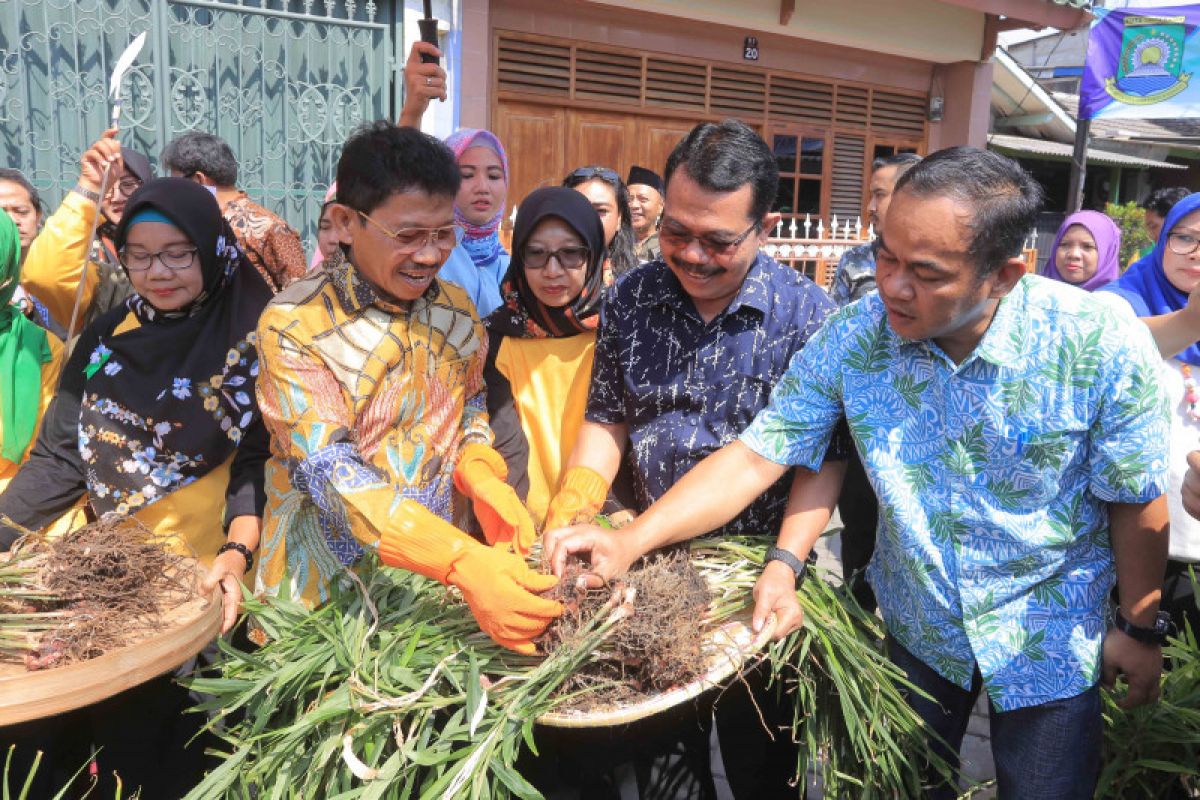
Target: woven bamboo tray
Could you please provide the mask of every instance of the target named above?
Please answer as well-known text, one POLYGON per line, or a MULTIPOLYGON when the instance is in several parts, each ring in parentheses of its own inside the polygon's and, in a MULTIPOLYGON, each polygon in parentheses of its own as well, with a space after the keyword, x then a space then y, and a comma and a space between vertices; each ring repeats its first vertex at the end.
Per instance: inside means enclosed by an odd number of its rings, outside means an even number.
MULTIPOLYGON (((197 597, 165 612, 167 628, 141 640, 91 660, 39 671, 28 671, 22 664, 0 663, 0 727, 55 715, 96 703, 172 670, 202 650, 218 633, 221 621, 220 598, 197 597)), ((198 581, 203 575, 204 569, 195 563, 198 581)))
POLYGON ((775 616, 771 615, 757 637, 750 626, 751 610, 747 609, 742 613, 705 632, 702 648, 705 659, 705 671, 700 677, 688 683, 632 703, 587 711, 569 710, 550 712, 538 718, 539 723, 550 727, 569 728, 602 728, 628 724, 666 711, 721 685, 733 676, 769 642, 775 628, 775 616))

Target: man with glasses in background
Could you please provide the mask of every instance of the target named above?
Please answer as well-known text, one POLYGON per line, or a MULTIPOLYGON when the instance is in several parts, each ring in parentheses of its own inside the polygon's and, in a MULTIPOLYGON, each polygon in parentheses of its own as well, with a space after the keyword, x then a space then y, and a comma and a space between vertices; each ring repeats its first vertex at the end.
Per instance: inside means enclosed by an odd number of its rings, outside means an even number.
POLYGON ((121 220, 127 199, 154 175, 151 164, 145 155, 122 146, 116 139, 117 129, 109 129, 82 155, 80 177, 30 247, 22 273, 22 286, 44 304, 54 320, 66 330, 78 331, 98 316, 122 303, 133 291, 116 253, 112 238, 121 220), (94 240, 89 238, 97 212, 101 215, 94 240), (78 298, 78 314, 73 327, 70 320, 78 298), (84 280, 82 295, 78 292, 81 275, 84 280))
MULTIPOLYGON (((697 125, 674 149, 665 168, 665 201, 659 233, 662 259, 641 266, 616 285, 602 312, 585 419, 557 494, 550 504, 545 530, 566 527, 599 511, 627 449, 638 511, 644 510, 708 455, 736 439, 768 401, 772 387, 834 307, 825 292, 803 276, 769 258, 761 249, 780 217, 770 209, 778 189, 778 169, 772 151, 754 131, 739 121, 697 125)), ((786 734, 769 739, 739 687, 723 695, 716 711, 721 753, 733 793, 739 797, 796 796, 796 789, 786 785, 795 767, 795 750, 786 734)), ((715 535, 779 532, 788 499, 792 476, 785 476, 715 535)), ((682 720, 675 730, 681 737, 674 751, 706 747, 709 721, 682 720)), ((696 775, 694 796, 704 796, 705 775, 696 775)), ((653 749, 639 745, 645 759, 653 749)))
POLYGON ((533 654, 533 640, 561 611, 561 604, 536 596, 554 585, 554 578, 533 572, 513 546, 533 540, 533 523, 514 491, 503 481, 507 468, 491 446, 483 379, 486 344, 483 327, 465 290, 435 277, 460 239, 453 208, 461 177, 450 149, 418 130, 380 121, 360 128, 346 143, 337 168, 337 196, 330 215, 342 246, 319 270, 286 288, 268 305, 257 327, 261 368, 257 388, 260 409, 271 436, 271 455, 266 466, 267 497, 257 591, 315 604, 327 599, 329 583, 354 566, 367 549, 375 549, 383 562, 459 588, 483 631, 505 647, 533 654), (455 489, 470 501, 488 545, 461 531, 465 509, 455 507, 455 489))

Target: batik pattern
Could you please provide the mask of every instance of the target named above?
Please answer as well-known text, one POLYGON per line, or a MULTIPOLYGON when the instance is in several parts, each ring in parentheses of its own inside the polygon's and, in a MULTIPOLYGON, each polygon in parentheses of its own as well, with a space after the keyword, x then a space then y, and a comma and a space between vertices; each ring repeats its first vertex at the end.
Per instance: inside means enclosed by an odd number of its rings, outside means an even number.
POLYGON ((235 233, 246 257, 262 275, 272 290, 277 292, 305 274, 307 270, 307 262, 298 233, 282 219, 265 208, 251 201, 245 193, 241 193, 227 204, 222 214, 235 233))
POLYGON ((486 351, 483 329, 464 291, 439 281, 407 309, 382 302, 339 253, 323 270, 285 289, 268 307, 258 327, 264 366, 259 381, 259 401, 271 438, 271 457, 267 465, 267 502, 258 589, 273 594, 282 593, 314 603, 324 600, 329 582, 377 541, 402 499, 411 498, 448 520, 456 509, 452 472, 461 448, 470 441, 490 442, 482 374, 486 351))
POLYGON ((890 633, 907 649, 954 684, 967 688, 977 663, 994 706, 1004 711, 1077 695, 1097 682, 1107 599, 1114 577, 1106 503, 1145 503, 1167 489, 1168 403, 1158 381, 1158 352, 1145 326, 1079 290, 1029 275, 1001 302, 989 329, 973 353, 957 366, 933 342, 904 340, 893 332, 877 294, 838 312, 794 360, 766 408, 741 438, 754 451, 776 462, 809 466, 819 463, 825 438, 843 412, 879 500, 881 516, 876 549, 868 573, 890 633))
MULTIPOLYGON (((731 305, 708 324, 700 318, 690 297, 662 261, 646 264, 630 272, 617 285, 601 313, 586 419, 606 424, 627 423, 636 500, 643 511, 705 457, 736 438, 767 403, 772 386, 784 372, 790 359, 818 328, 833 306, 823 291, 806 278, 759 253, 731 305)), ((786 502, 790 480, 785 477, 720 532, 777 533, 786 502)))
POLYGON ((832 283, 830 294, 835 304, 841 307, 857 300, 876 288, 875 274, 876 270, 875 254, 876 246, 873 242, 855 247, 845 251, 839 261, 832 283))

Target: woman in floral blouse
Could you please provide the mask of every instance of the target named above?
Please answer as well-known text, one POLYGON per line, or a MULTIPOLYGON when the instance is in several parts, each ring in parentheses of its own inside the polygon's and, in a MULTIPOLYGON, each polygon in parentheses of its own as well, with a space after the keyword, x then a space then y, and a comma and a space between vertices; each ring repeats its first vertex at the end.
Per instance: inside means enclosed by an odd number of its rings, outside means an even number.
MULTIPOLYGON (((41 529, 83 499, 96 515, 131 514, 157 533, 174 536, 179 548, 211 568, 209 588, 223 587, 226 629, 234 623, 240 594, 237 584, 251 564, 249 555, 257 546, 264 498, 263 472, 268 443, 254 396, 258 370, 254 325, 272 294, 257 271, 249 266, 210 192, 182 178, 151 181, 131 197, 115 238, 121 261, 136 294, 84 328, 28 459, 0 498, 0 513, 23 528, 41 529)), ((18 534, 17 528, 0 526, 0 546, 11 544, 18 534)))

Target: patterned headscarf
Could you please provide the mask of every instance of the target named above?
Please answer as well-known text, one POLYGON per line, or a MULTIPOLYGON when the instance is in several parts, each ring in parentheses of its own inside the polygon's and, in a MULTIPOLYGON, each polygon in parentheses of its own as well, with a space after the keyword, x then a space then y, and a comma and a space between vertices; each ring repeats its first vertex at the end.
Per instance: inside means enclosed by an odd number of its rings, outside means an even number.
POLYGON ((17 226, 6 213, 0 212, 0 421, 4 427, 0 455, 14 463, 19 463, 24 456, 40 416, 41 368, 53 356, 44 330, 27 318, 11 301, 19 285, 21 270, 21 246, 17 226))
MULTIPOLYGON (((163 312, 135 293, 126 304, 141 324, 133 330, 103 336, 90 356, 79 423, 79 450, 85 461, 90 502, 98 513, 134 511, 196 480, 222 464, 237 447, 248 427, 260 416, 254 396, 258 365, 255 330, 258 318, 272 295, 263 278, 244 256, 212 193, 188 179, 167 178, 149 181, 130 198, 115 237, 118 248, 124 248, 129 232, 143 219, 168 219, 196 248, 204 285, 199 296, 183 309, 163 312)), ((104 330, 113 317, 106 315, 93 324, 104 330)))
POLYGON ((606 251, 603 227, 598 215, 587 198, 575 190, 562 187, 543 187, 532 192, 520 205, 514 227, 513 256, 501 286, 504 304, 484 320, 489 329, 503 335, 525 338, 567 337, 595 329, 599 321, 599 311, 603 295, 603 263, 606 251), (583 289, 564 307, 547 307, 537 299, 526 279, 523 253, 525 245, 540 223, 549 216, 559 218, 574 230, 588 248, 589 253, 583 289))
MULTIPOLYGON (((1166 216, 1158 239, 1152 252, 1135 263, 1115 282, 1104 288, 1127 299, 1138 317, 1158 316, 1183 309, 1188 304, 1188 294, 1175 287, 1166 276, 1163 261, 1170 234, 1183 218, 1200 210, 1200 193, 1194 193, 1179 201, 1166 216)), ((1194 366, 1200 366, 1200 343, 1194 343, 1175 356, 1180 360, 1194 366)))
MULTIPOLYGON (((502 250, 498 231, 503 218, 504 208, 500 208, 492 218, 482 226, 469 223, 456 206, 454 212, 455 222, 464 228, 465 235, 461 244, 477 266, 486 266, 495 260, 502 250)), ((506 153, 498 138, 492 133, 486 130, 465 128, 457 131, 444 141, 454 154, 456 161, 460 159, 465 151, 473 147, 486 147, 496 153, 501 163, 505 185, 509 184, 510 176, 506 153)))
POLYGON ((1075 284, 1084 291, 1092 291, 1116 279, 1120 274, 1119 252, 1120 248, 1120 230, 1114 221, 1105 214, 1094 211, 1081 211, 1068 216, 1061 225, 1051 248, 1049 258, 1043 271, 1045 277, 1067 283, 1059 271, 1056 262, 1057 249, 1069 228, 1076 225, 1086 228, 1095 241, 1097 253, 1097 270, 1093 276, 1081 284, 1075 284))

